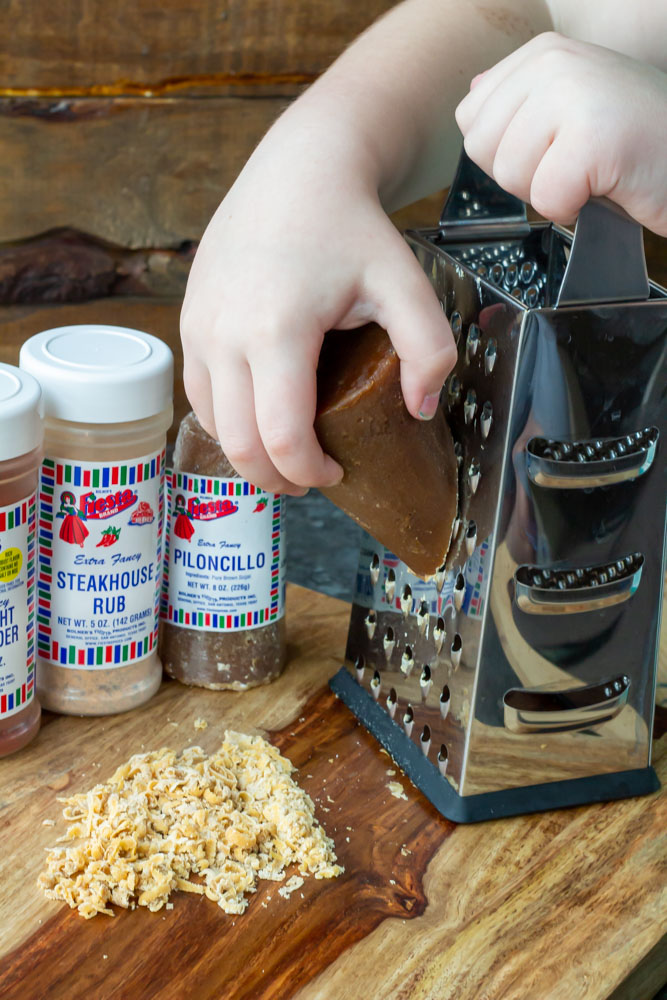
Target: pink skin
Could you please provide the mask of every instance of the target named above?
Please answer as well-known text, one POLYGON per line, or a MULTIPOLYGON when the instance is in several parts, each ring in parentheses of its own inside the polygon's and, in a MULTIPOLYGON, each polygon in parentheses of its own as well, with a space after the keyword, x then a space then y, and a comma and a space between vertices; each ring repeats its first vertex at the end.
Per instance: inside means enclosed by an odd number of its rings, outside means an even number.
POLYGON ((545 217, 561 223, 570 223, 591 196, 610 198, 639 222, 663 236, 667 234, 667 172, 665 168, 665 136, 667 132, 667 76, 654 67, 615 52, 549 32, 536 37, 484 73, 473 77, 469 93, 456 109, 456 119, 464 136, 467 153, 504 188, 529 203, 545 217))
POLYGON ((506 0, 499 6, 486 0, 402 0, 358 38, 267 132, 213 217, 202 240, 191 271, 181 319, 185 390, 204 428, 217 439, 237 472, 265 490, 303 494, 307 487, 334 484, 343 474, 338 464, 322 452, 313 429, 316 401, 316 368, 323 336, 330 328, 352 329, 374 319, 388 331, 401 362, 401 382, 407 409, 416 419, 429 419, 457 354, 449 327, 427 277, 386 214, 449 184, 461 146, 455 113, 470 155, 502 185, 557 222, 570 222, 591 194, 610 197, 646 226, 667 236, 667 177, 664 138, 667 133, 665 85, 666 54, 667 6, 654 0, 633 0, 632 10, 621 0, 506 0))
POLYGON ((433 417, 442 383, 454 363, 456 351, 447 320, 419 263, 384 212, 378 198, 342 157, 319 156, 311 147, 302 162, 269 141, 270 154, 261 146, 210 222, 192 268, 181 320, 185 358, 184 383, 204 428, 220 442, 231 464, 247 479, 271 492, 305 493, 307 487, 328 485, 341 480, 342 469, 322 452, 314 432, 317 360, 325 332, 333 328, 350 329, 372 320, 387 329, 401 360, 401 381, 407 408, 418 420, 433 417), (217 284, 216 311, 211 325, 210 299, 211 275, 225 275, 217 284), (273 176, 270 188, 258 177, 267 171, 273 176), (209 287, 205 295, 194 290, 209 287))

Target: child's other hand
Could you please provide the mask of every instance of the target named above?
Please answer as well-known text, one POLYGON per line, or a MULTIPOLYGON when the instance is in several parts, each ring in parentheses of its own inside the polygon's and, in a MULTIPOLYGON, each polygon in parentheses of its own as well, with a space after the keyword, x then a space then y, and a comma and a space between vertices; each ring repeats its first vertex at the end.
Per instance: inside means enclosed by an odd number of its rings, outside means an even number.
POLYGON ((667 237, 667 76, 658 69, 605 48, 573 40, 550 32, 537 36, 473 81, 470 91, 457 108, 456 116, 469 156, 503 188, 533 205, 543 216, 560 223, 571 223, 590 196, 607 196, 643 225, 667 237))
POLYGON ((415 258, 382 209, 363 162, 356 163, 356 150, 342 154, 336 137, 326 136, 326 128, 298 129, 283 142, 280 134, 290 128, 288 112, 277 136, 268 134, 215 214, 203 238, 190 274, 181 322, 185 356, 184 377, 186 392, 204 428, 218 440, 234 468, 248 480, 270 491, 303 493, 306 487, 329 485, 340 480, 343 470, 320 449, 313 427, 316 404, 316 369, 323 336, 331 328, 353 328, 373 319, 387 329, 401 361, 402 388, 408 409, 416 418, 433 416, 442 384, 457 356, 454 343, 438 300, 415 258))

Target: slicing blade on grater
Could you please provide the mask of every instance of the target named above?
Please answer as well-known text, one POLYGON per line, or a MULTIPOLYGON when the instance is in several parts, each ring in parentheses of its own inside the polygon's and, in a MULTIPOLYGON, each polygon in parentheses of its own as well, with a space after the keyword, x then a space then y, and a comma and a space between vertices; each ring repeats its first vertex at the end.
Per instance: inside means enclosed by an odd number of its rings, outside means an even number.
MULTIPOLYGON (((464 156, 438 227, 405 234, 440 300, 457 342, 458 360, 444 387, 439 408, 452 433, 458 494, 449 550, 426 581, 414 575, 390 547, 368 534, 362 542, 344 666, 330 682, 336 692, 445 817, 468 821, 648 793, 658 786, 649 758, 663 573, 666 402, 667 292, 642 277, 642 261, 629 262, 623 282, 618 277, 627 242, 629 221, 597 201, 582 210, 574 236, 547 222, 527 224, 524 205, 504 193, 464 156), (606 276, 624 290, 621 302, 606 276)), ((401 478, 401 467, 387 459, 381 489, 386 497, 401 478)), ((416 511, 438 498, 415 489, 410 498, 416 511)))

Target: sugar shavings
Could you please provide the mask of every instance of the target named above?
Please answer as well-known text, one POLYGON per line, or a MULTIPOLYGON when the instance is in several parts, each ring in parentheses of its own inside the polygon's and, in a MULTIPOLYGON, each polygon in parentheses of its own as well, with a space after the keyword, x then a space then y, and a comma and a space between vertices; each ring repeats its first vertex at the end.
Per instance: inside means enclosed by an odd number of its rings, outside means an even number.
POLYGON ((400 782, 392 781, 387 784, 387 788, 388 788, 392 796, 398 799, 402 799, 408 802, 408 798, 400 782))
MULTIPOLYGON (((133 756, 105 783, 64 800, 63 815, 70 825, 60 841, 78 841, 72 845, 56 847, 50 852, 38 881, 47 897, 64 901, 87 919, 98 913, 115 915, 110 903, 132 909, 138 904, 156 912, 166 904, 174 888, 206 895, 228 913, 243 913, 248 905, 247 894, 256 891, 258 878, 282 882, 287 866, 296 864, 301 875, 313 874, 317 879, 338 877, 344 870, 336 862, 333 842, 315 819, 313 801, 292 779, 293 765, 264 739, 227 731, 221 748, 209 758, 200 747, 187 747, 180 755, 167 748, 133 756)), ((294 875, 283 888, 290 893, 304 882, 294 875)))
POLYGON ((286 899, 295 891, 300 888, 304 884, 304 880, 302 877, 294 875, 282 886, 278 890, 278 894, 286 899))

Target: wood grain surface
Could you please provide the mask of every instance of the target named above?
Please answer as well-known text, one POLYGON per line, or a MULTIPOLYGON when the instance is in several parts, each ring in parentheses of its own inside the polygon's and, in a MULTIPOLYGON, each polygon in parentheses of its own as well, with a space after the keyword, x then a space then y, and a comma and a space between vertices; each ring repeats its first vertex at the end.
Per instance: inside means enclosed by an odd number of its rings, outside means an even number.
POLYGON ((208 221, 260 138, 287 103, 276 97, 248 98, 161 99, 144 100, 132 98, 0 100, 0 131, 3 153, 3 182, 0 188, 0 219, 3 241, 33 236, 57 226, 70 226, 128 247, 168 246, 189 239, 199 239, 208 221))
POLYGON ((0 137, 3 153, 3 183, 0 189, 0 229, 3 241, 33 237, 53 227, 70 226, 129 247, 164 247, 200 237, 207 222, 262 135, 287 103, 324 70, 353 38, 393 4, 393 0, 369 0, 361 5, 348 0, 163 0, 120 0, 112 6, 99 0, 4 0, 0 5, 0 137))
MULTIPOLYGON (((643 974, 632 1000, 649 1000, 655 990, 663 953, 658 947, 666 922, 664 833, 667 811, 666 794, 458 828, 438 815, 401 774, 391 775, 392 761, 325 686, 343 656, 349 608, 343 603, 292 586, 288 592, 289 667, 275 684, 240 694, 189 689, 168 681, 148 706, 122 716, 94 720, 48 716, 36 741, 17 756, 0 762, 3 850, 0 859, 0 997, 4 1000, 142 998, 209 1000, 336 1000, 344 998, 375 1000, 606 1000, 638 968, 643 974), (244 916, 227 916, 207 899, 177 892, 171 912, 120 911, 116 917, 83 921, 76 912, 44 899, 34 885, 45 851, 64 827, 55 796, 80 791, 105 778, 133 752, 165 745, 178 749, 195 742, 214 750, 226 727, 267 734, 299 767, 299 780, 316 801, 318 817, 333 838, 346 874, 331 883, 309 880, 287 901, 278 896, 276 883, 261 884, 244 916), (408 800, 393 798, 386 785, 399 778, 408 800), (205 732, 193 730, 198 715, 209 722, 205 732), (44 819, 59 819, 56 828, 42 825, 44 819)), ((667 742, 655 745, 655 765, 663 781, 667 779, 667 742)))
POLYGON ((117 0, 112 6, 102 0, 5 0, 0 6, 0 59, 3 69, 0 91, 54 91, 60 93, 126 93, 177 89, 184 94, 204 88, 209 91, 251 77, 262 83, 312 78, 324 69, 361 30, 394 4, 395 0, 367 0, 362 4, 341 0, 171 0, 117 0))
POLYGON ((47 304, 88 301, 116 296, 146 296, 157 295, 182 297, 196 246, 194 242, 183 242, 176 248, 154 248, 130 250, 68 227, 60 227, 30 239, 0 244, 0 305, 29 304, 47 304))

